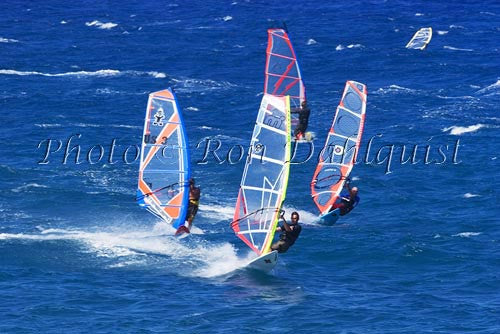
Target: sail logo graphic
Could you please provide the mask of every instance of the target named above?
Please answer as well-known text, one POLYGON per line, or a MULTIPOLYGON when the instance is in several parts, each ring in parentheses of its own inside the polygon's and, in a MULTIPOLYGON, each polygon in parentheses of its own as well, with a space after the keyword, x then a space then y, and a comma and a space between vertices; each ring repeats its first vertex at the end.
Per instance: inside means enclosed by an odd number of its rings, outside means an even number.
POLYGON ((153 125, 158 126, 163 126, 163 120, 165 117, 164 111, 163 108, 160 107, 156 113, 154 115, 155 121, 154 119, 153 125))
POLYGON ((334 154, 337 155, 342 155, 344 153, 344 149, 343 147, 339 145, 335 145, 334 150, 334 154))

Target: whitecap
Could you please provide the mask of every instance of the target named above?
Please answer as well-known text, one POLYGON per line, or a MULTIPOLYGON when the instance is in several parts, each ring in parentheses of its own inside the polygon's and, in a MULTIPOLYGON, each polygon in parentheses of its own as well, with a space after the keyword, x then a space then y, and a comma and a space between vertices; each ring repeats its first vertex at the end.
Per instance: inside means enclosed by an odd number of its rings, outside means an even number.
POLYGON ((317 41, 311 38, 311 39, 308 40, 306 44, 308 45, 312 45, 317 44, 317 41))
POLYGON ((24 185, 23 185, 16 188, 12 189, 13 192, 23 192, 23 191, 35 188, 48 188, 47 186, 35 183, 29 183, 24 185))
POLYGON ((234 18, 231 16, 226 16, 221 19, 226 22, 231 20, 234 18))
POLYGON ((444 35, 448 33, 448 31, 440 30, 437 31, 438 35, 444 35))
POLYGON ((227 81, 217 81, 209 79, 202 79, 184 78, 179 79, 171 79, 176 85, 176 90, 181 92, 185 91, 190 92, 201 92, 213 90, 223 90, 231 88, 237 86, 227 81))
POLYGON ((456 51, 464 51, 471 52, 475 50, 471 49, 457 48, 456 47, 448 46, 447 46, 443 46, 444 50, 445 49, 456 51))
POLYGON ((104 23, 97 20, 95 20, 91 22, 86 22, 85 25, 90 27, 94 26, 100 29, 111 29, 117 26, 119 24, 111 23, 112 22, 104 23))
POLYGON ((442 132, 445 132, 450 131, 450 135, 461 135, 466 133, 475 132, 482 128, 486 127, 486 125, 482 124, 477 124, 475 125, 471 125, 466 127, 458 126, 453 126, 442 129, 442 132))
POLYGON ((426 14, 420 13, 415 13, 415 16, 423 16, 426 14))
POLYGON ((361 44, 351 44, 346 47, 348 48, 361 48, 365 47, 361 44))
POLYGON ((477 194, 467 193, 462 196, 465 198, 471 198, 477 197, 481 196, 477 194))
POLYGON ((336 51, 340 51, 344 49, 344 46, 340 44, 338 45, 337 45, 335 49, 336 51))
POLYGON ((21 71, 6 69, 0 69, 0 75, 4 75, 35 76, 58 77, 74 76, 75 77, 90 77, 94 76, 99 77, 107 77, 123 75, 127 75, 140 76, 147 75, 151 76, 155 78, 165 78, 167 74, 160 72, 152 71, 148 72, 136 71, 123 71, 107 69, 104 70, 90 71, 64 72, 66 73, 46 73, 34 71, 21 71))
POLYGON ((461 233, 460 233, 452 235, 452 236, 457 237, 463 237, 468 238, 474 236, 480 235, 482 233, 478 232, 463 232, 461 233))
POLYGON ((462 99, 466 100, 475 99, 474 97, 470 96, 461 96, 453 97, 449 96, 435 95, 439 98, 444 99, 462 99))
POLYGON ((59 124, 42 123, 41 124, 37 123, 33 124, 38 127, 45 128, 49 128, 60 127, 63 125, 59 124))
POLYGON ((3 43, 14 43, 19 42, 18 40, 5 38, 1 37, 0 38, 0 42, 3 43))
POLYGON ((500 80, 497 80, 496 82, 478 91, 478 93, 483 93, 487 92, 491 90, 500 90, 500 80))
POLYGON ((379 93, 384 94, 396 92, 414 93, 417 92, 416 90, 408 88, 393 84, 388 87, 383 87, 378 89, 375 93, 379 93))
POLYGON ((462 26, 458 25, 453 25, 453 24, 449 26, 449 28, 456 29, 466 29, 462 26))
POLYGON ((59 22, 61 23, 59 24, 67 24, 67 21, 63 20, 59 22))
POLYGON ((199 111, 199 109, 195 107, 190 107, 192 106, 188 107, 187 106, 186 110, 193 111, 199 111))

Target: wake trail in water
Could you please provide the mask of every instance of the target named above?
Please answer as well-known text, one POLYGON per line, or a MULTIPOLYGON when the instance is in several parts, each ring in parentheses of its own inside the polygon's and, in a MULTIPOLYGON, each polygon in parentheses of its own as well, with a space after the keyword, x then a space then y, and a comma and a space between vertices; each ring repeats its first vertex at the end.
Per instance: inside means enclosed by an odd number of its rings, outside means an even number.
POLYGON ((157 223, 152 230, 145 230, 117 229, 113 231, 88 231, 76 229, 46 228, 38 227, 40 233, 0 233, 0 241, 5 240, 10 241, 14 240, 40 242, 61 240, 66 241, 72 241, 85 245, 86 251, 99 257, 112 260, 112 264, 107 264, 107 268, 120 268, 132 265, 136 266, 157 267, 164 269, 172 270, 180 276, 209 278, 224 275, 245 266, 255 255, 250 253, 242 258, 238 257, 237 253, 233 245, 228 242, 210 242, 199 239, 198 234, 204 233, 198 228, 193 228, 193 233, 186 238, 180 239, 173 236, 175 231, 171 226, 164 223, 157 223))

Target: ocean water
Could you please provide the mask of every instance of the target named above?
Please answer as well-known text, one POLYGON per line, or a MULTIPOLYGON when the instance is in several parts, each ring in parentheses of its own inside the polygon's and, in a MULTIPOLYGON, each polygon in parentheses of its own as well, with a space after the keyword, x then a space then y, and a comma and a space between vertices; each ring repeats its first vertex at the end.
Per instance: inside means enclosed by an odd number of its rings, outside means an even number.
POLYGON ((36 2, 4 0, 0 5, 0 141, 0 333, 349 333, 500 333, 499 163, 500 93, 500 4, 496 1, 458 3, 417 1, 312 2, 218 1, 120 2, 94 0, 76 3, 58 1, 36 2), (301 214, 302 235, 269 275, 238 270, 252 255, 229 227, 244 165, 234 150, 228 162, 227 153, 235 145, 248 146, 262 93, 268 28, 282 25, 285 21, 302 69, 311 111, 309 130, 316 133, 315 154, 321 149, 346 80, 356 80, 368 86, 367 114, 362 145, 352 176, 360 190, 361 204, 334 227, 319 226, 309 187, 315 167, 315 155, 306 162, 307 146, 300 145, 291 172, 285 208, 288 216, 295 209, 301 214), (180 240, 171 237, 173 231, 135 204, 138 165, 135 148, 140 142, 148 93, 170 87, 175 90, 186 122, 192 156, 192 169, 203 193, 193 235, 180 240), (430 26, 435 34, 426 51, 403 48, 417 29, 430 26), (217 151, 204 156, 207 140, 217 151))

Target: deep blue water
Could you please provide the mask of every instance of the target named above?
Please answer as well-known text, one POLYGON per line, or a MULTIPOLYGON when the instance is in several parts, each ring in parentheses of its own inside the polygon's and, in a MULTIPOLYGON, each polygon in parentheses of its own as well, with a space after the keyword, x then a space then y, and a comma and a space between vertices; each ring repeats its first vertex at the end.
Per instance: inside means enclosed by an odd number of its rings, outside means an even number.
MULTIPOLYGON (((500 95, 500 4, 495 1, 460 4, 420 1, 383 1, 323 3, 304 1, 289 3, 258 1, 134 2, 88 1, 75 4, 61 1, 21 2, 11 0, 0 3, 0 141, 0 333, 246 333, 500 333, 499 161, 500 95), (315 168, 315 159, 292 165, 285 210, 298 210, 303 224, 302 235, 269 275, 233 271, 248 259, 248 250, 229 228, 244 163, 220 163, 210 154, 202 165, 205 137, 222 143, 218 155, 222 160, 233 145, 248 145, 262 94, 267 30, 285 21, 301 65, 311 111, 310 130, 316 132, 316 154, 321 147, 347 79, 367 84, 368 100, 364 138, 353 175, 361 196, 361 204, 334 227, 321 227, 315 221, 318 213, 310 197, 309 183, 315 168), (194 175, 202 188, 202 199, 194 234, 182 240, 173 239, 171 230, 135 204, 138 163, 134 161, 135 145, 140 143, 148 93, 171 86, 176 92, 188 130, 194 175), (432 26, 435 35, 425 52, 403 48, 418 28, 432 26), (417 145, 414 163, 400 164, 402 144, 408 154, 417 145), (99 162, 99 146, 86 155, 94 145, 102 145, 104 154, 99 162), (395 148, 390 167, 388 162, 391 145, 395 148), (50 139, 50 154, 43 159, 50 139), (64 164, 65 145, 70 151, 64 164)), ((300 146, 296 162, 307 155, 300 146)))

